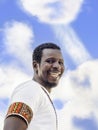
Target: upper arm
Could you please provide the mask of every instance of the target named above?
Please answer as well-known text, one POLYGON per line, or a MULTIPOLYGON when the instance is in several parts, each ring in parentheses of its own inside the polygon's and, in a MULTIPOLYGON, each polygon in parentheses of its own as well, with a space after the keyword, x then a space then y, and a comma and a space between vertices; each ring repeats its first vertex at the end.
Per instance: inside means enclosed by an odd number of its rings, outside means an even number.
POLYGON ((4 130, 27 130, 25 129, 29 126, 28 125, 30 122, 33 116, 33 114, 32 110, 27 104, 20 102, 14 102, 16 103, 12 103, 10 106, 8 110, 4 124, 4 130))
POLYGON ((27 83, 23 85, 21 85, 15 89, 12 95, 11 100, 11 104, 9 108, 8 109, 8 110, 4 124, 4 130, 26 130, 33 117, 33 116, 36 112, 40 103, 41 99, 40 96, 40 92, 39 88, 35 87, 37 85, 35 84, 31 85, 31 81, 30 83, 27 83))
POLYGON ((4 124, 4 129, 2 130, 26 130, 27 129, 27 125, 25 121, 21 118, 18 116, 9 116, 9 117, 5 119, 4 124))

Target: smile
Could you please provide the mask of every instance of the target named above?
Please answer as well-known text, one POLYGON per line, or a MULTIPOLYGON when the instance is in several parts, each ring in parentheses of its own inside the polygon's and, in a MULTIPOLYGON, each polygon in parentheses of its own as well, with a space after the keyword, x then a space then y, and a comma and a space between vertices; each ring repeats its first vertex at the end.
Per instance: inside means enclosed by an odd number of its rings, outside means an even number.
POLYGON ((59 78, 61 73, 60 72, 56 73, 58 72, 50 72, 49 75, 54 78, 59 78))

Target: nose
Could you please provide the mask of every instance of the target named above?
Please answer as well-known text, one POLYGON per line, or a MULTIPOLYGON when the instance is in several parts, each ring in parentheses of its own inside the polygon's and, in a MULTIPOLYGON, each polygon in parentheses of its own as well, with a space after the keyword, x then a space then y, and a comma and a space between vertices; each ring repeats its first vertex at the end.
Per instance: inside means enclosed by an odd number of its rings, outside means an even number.
POLYGON ((60 68, 60 65, 58 61, 56 62, 54 62, 53 65, 54 68, 60 68))

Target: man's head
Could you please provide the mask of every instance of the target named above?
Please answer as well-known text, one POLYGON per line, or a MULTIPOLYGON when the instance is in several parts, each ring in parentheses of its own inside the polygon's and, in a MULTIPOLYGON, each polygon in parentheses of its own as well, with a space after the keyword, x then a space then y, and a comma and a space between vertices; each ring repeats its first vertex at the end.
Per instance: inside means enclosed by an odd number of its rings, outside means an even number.
POLYGON ((61 50, 60 47, 53 43, 44 43, 35 48, 34 52, 33 50, 32 60, 37 62, 40 63, 41 62, 42 54, 44 49, 56 49, 61 50))
POLYGON ((45 87, 51 88, 57 85, 60 78, 64 71, 64 63, 63 58, 62 56, 60 47, 53 43, 45 43, 40 45, 36 48, 35 49, 33 53, 33 60, 34 76, 34 80, 35 80, 41 84, 45 87))

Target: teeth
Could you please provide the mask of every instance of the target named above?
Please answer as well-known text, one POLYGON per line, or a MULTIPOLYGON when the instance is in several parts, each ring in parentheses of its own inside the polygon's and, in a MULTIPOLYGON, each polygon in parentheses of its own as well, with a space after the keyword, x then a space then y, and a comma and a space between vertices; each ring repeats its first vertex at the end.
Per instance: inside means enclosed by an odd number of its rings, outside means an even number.
POLYGON ((58 74, 52 74, 50 75, 58 76, 58 74))
POLYGON ((60 73, 50 73, 50 75, 57 78, 58 77, 60 73))
POLYGON ((59 76, 55 75, 51 75, 52 77, 56 77, 57 78, 59 76))

